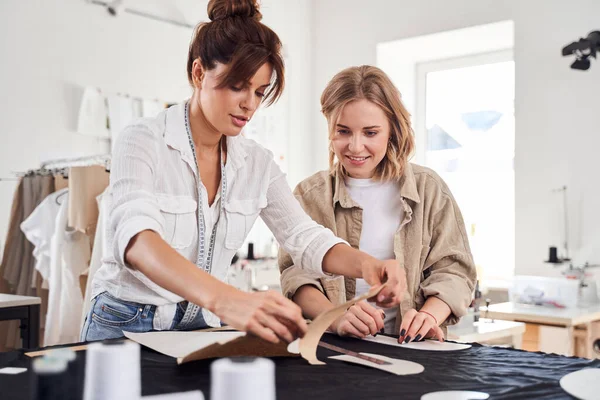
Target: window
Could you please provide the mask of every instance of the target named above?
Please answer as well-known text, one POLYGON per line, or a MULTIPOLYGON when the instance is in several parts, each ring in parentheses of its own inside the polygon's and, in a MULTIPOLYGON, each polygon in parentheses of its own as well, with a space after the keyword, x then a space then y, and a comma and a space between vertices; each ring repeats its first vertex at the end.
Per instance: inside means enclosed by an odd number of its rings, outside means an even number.
POLYGON ((514 225, 515 213, 514 142, 515 138, 514 103, 515 76, 511 50, 454 59, 417 64, 417 75, 415 132, 417 143, 416 162, 432 168, 445 180, 461 208, 480 280, 487 286, 496 286, 499 282, 509 280, 514 274, 514 256, 515 238, 514 225))

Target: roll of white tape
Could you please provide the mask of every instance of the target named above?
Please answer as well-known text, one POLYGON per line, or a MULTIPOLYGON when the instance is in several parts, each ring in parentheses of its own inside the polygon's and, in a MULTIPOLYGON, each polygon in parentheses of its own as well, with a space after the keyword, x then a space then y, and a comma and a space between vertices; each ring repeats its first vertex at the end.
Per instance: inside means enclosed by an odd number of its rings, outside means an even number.
POLYGON ((272 360, 262 358, 237 357, 217 360, 211 366, 211 400, 275 400, 276 396, 275 381, 275 366, 272 360))
POLYGON ((63 359, 43 357, 40 357, 33 360, 32 367, 33 371, 32 378, 32 399, 65 399, 68 397, 67 384, 67 361, 63 359))
POLYGON ((128 400, 141 398, 140 345, 133 342, 119 342, 117 343, 93 343, 88 346, 86 357, 86 365, 84 391, 84 400, 128 400))

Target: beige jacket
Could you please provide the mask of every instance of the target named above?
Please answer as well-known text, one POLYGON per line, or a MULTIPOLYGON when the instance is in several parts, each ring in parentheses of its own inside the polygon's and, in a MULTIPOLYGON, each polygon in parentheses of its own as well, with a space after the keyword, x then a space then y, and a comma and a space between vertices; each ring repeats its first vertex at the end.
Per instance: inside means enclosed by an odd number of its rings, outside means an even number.
MULTIPOLYGON (((469 245, 461 212, 445 182, 431 169, 408 163, 400 183, 400 192, 404 209, 404 218, 394 238, 394 251, 397 261, 405 268, 408 290, 400 305, 395 330, 399 330, 403 313, 413 308, 420 309, 428 297, 435 296, 444 301, 450 307, 452 314, 442 325, 454 325, 464 315, 471 301, 476 277, 476 271, 469 245)), ((362 209, 351 199, 342 176, 331 176, 328 171, 321 171, 301 182, 296 188, 294 193, 306 212, 317 222, 330 229, 339 237, 345 240, 353 247, 358 249, 362 226, 362 209)), ((319 278, 294 266, 289 255, 282 251, 279 255, 282 289, 285 296, 291 298, 302 285, 312 285, 324 293, 333 304, 340 304, 355 296, 356 279, 337 276, 319 278)))

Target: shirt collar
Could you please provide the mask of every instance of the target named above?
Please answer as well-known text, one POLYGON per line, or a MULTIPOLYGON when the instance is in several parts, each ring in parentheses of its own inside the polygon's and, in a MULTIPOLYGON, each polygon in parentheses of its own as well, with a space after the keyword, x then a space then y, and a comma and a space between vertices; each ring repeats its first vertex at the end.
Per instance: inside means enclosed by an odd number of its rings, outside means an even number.
MULTIPOLYGON (((185 119, 186 107, 185 102, 170 107, 166 112, 166 130, 164 135, 165 143, 172 148, 180 152, 183 158, 194 166, 193 155, 187 132, 185 119)), ((234 170, 239 168, 244 165, 247 152, 242 142, 244 140, 238 136, 232 137, 230 136, 226 138, 227 148, 227 164, 232 166, 234 170)))
MULTIPOLYGON (((416 183, 412 167, 410 163, 406 163, 403 175, 400 181, 400 193, 401 197, 408 199, 416 203, 420 203, 420 197, 417 190, 416 183)), ((337 170, 334 177, 333 208, 339 201, 340 207, 347 208, 359 207, 359 205, 353 201, 349 193, 344 180, 344 176, 337 170)))
POLYGON ((192 151, 187 134, 185 121, 186 103, 177 104, 168 108, 166 112, 166 127, 164 137, 166 144, 174 149, 178 150, 181 154, 192 158, 192 151))
POLYGON ((413 168, 411 163, 407 162, 404 169, 403 175, 400 181, 400 195, 404 198, 408 199, 416 203, 420 203, 420 197, 418 193, 415 176, 413 172, 413 168))

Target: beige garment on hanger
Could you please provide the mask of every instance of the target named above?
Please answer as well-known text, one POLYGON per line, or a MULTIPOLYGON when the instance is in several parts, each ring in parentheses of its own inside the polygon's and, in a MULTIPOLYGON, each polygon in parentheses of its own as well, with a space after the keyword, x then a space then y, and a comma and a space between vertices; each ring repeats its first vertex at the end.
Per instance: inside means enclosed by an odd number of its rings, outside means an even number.
POLYGON ((68 187, 68 179, 64 178, 61 174, 54 174, 55 191, 58 191, 68 187))
POLYGON ((71 167, 69 171, 69 177, 68 181, 69 193, 68 226, 89 236, 94 236, 98 219, 99 211, 96 199, 107 187, 109 183, 109 175, 104 166, 93 165, 95 166, 75 167, 71 167))
MULTIPOLYGON (((22 177, 14 194, 9 221, 10 221, 7 233, 2 260, 0 264, 0 293, 14 294, 14 291, 4 277, 4 274, 9 263, 9 259, 12 255, 11 249, 13 249, 17 240, 17 229, 21 222, 23 210, 22 209, 23 205, 22 201, 23 185, 24 185, 22 177)), ((8 340, 9 331, 15 329, 15 321, 0 321, 0 352, 13 350, 15 346, 13 339, 8 340)))
MULTIPOLYGON (((19 226, 49 194, 54 192, 54 181, 51 176, 34 175, 24 177, 21 181, 13 199, 13 203, 9 228, 1 267, 2 277, 10 287, 2 289, 8 293, 27 296, 38 296, 43 298, 43 292, 38 293, 37 286, 32 288, 32 282, 35 272, 35 259, 33 255, 34 246, 27 239, 19 226)), ((0 342, 6 345, 6 349, 19 348, 21 342, 18 321, 9 321, 7 326, 4 322, 0 328, 0 342)))

